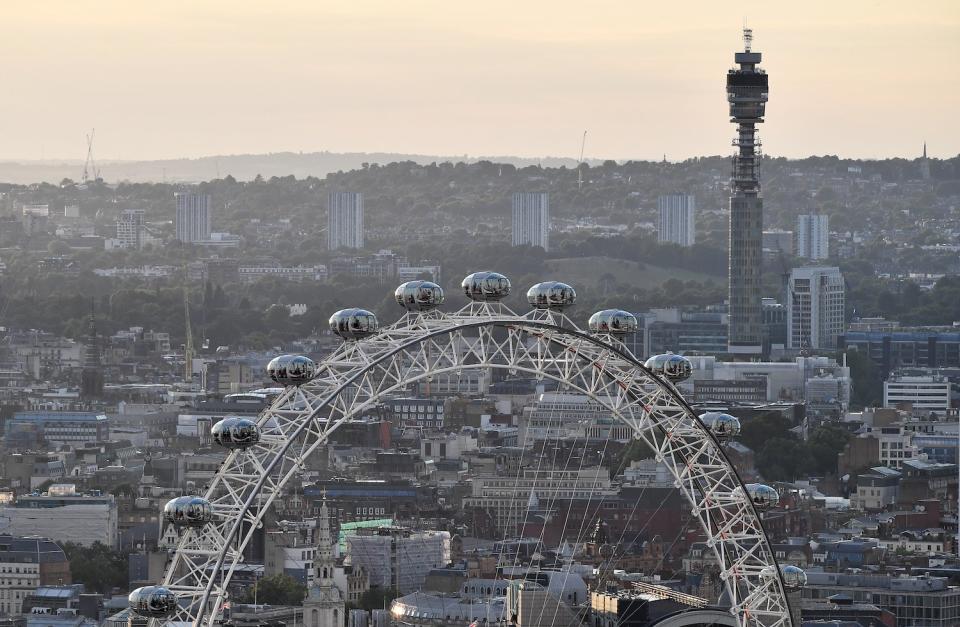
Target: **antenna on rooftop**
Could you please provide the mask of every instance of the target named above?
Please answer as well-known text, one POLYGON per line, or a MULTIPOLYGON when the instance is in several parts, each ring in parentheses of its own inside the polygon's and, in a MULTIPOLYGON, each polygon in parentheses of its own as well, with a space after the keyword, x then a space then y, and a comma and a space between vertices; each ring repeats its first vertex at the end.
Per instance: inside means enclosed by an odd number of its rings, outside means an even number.
POLYGON ((751 50, 753 38, 753 33, 752 29, 746 26, 746 19, 744 19, 743 35, 744 47, 745 52, 750 52, 751 50))

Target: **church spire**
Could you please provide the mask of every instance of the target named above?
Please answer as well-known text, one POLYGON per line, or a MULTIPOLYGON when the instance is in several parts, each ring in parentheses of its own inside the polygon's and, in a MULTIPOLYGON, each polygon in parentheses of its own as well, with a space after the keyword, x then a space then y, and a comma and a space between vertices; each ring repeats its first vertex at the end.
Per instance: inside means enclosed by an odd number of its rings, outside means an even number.
POLYGON ((316 547, 314 562, 314 578, 315 584, 320 586, 329 585, 333 580, 335 561, 333 542, 330 525, 330 518, 326 495, 326 491, 324 490, 317 522, 316 547))

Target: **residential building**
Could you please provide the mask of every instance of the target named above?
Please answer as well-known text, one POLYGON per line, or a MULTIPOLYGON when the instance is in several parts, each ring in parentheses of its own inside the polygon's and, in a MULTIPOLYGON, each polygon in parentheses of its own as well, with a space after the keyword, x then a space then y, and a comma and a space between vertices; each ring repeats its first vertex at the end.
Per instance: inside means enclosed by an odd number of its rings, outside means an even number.
POLYGON ((549 250, 550 210, 549 194, 545 192, 518 192, 513 194, 512 203, 512 246, 528 245, 549 250))
POLYGON ((787 320, 787 336, 789 348, 806 350, 815 349, 830 349, 838 347, 838 338, 844 334, 845 288, 843 278, 838 267, 804 267, 792 269, 788 285, 787 320))
POLYGON ((328 250, 347 249, 362 249, 364 245, 364 206, 362 193, 335 191, 328 194, 328 250))
POLYGON ((409 427, 418 427, 439 430, 443 428, 444 422, 444 408, 445 402, 443 398, 409 398, 388 399, 384 401, 384 405, 389 409, 398 426, 409 427))
POLYGON ((398 527, 381 527, 373 529, 358 529, 357 534, 346 537, 346 559, 353 566, 362 568, 368 573, 370 586, 393 590, 405 594, 421 588, 430 569, 445 566, 449 556, 449 532, 419 531, 398 527))
POLYGON ((816 261, 829 259, 829 217, 824 214, 808 214, 798 216, 796 235, 797 242, 796 251, 796 256, 801 258, 816 261))
POLYGON ((145 231, 144 210, 127 209, 121 212, 117 219, 116 226, 116 235, 118 247, 126 249, 139 250, 143 248, 145 231))
POLYGON ((22 607, 24 599, 35 592, 40 586, 71 585, 70 564, 63 550, 53 541, 39 537, 19 537, 3 533, 0 537, 0 615, 15 616, 24 613, 22 607))
POLYGON ((857 492, 851 496, 851 508, 866 510, 881 510, 897 502, 901 473, 885 466, 873 467, 868 473, 857 475, 857 492))
POLYGON ((695 242, 695 196, 686 194, 659 195, 657 202, 658 214, 658 242, 663 243, 671 243, 686 247, 692 246, 695 242))
POLYGON ((185 243, 192 243, 209 240, 211 231, 211 198, 209 194, 180 192, 175 194, 176 208, 175 228, 176 232, 176 239, 185 243))

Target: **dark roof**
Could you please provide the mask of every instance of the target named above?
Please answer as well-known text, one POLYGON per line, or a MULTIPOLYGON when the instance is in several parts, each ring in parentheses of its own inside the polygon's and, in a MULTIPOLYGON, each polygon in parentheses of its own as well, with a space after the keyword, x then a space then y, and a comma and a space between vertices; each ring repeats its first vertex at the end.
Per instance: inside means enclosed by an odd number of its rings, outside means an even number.
POLYGON ((0 536, 0 561, 9 562, 32 563, 47 563, 66 562, 67 558, 61 547, 55 542, 47 538, 35 537, 20 537, 4 534, 0 536))

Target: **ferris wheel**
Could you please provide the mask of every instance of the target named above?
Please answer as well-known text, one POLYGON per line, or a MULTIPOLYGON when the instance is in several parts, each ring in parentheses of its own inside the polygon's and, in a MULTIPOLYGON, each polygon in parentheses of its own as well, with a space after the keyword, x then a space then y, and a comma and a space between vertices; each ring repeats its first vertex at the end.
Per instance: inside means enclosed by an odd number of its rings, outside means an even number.
POLYGON ((572 286, 552 281, 535 285, 526 293, 531 311, 517 314, 501 302, 510 292, 510 280, 497 272, 477 272, 463 279, 462 288, 470 303, 455 312, 440 311, 444 291, 435 283, 414 280, 398 287, 394 296, 405 312, 396 323, 381 327, 375 315, 364 309, 338 310, 330 319, 331 330, 345 341, 319 365, 305 356, 282 355, 268 365, 269 376, 286 389, 256 420, 229 416, 212 427, 213 441, 230 452, 203 494, 175 498, 165 506, 164 518, 180 529, 180 541, 161 582, 131 592, 130 610, 156 624, 215 625, 227 597, 227 587, 258 527, 287 484, 302 472, 310 455, 325 445, 333 432, 391 396, 436 377, 462 375, 465 371, 497 369, 551 383, 591 399, 655 453, 656 461, 664 465, 701 529, 718 570, 725 603, 736 625, 773 627, 793 625, 787 594, 805 584, 806 576, 798 567, 778 565, 761 523, 762 511, 777 504, 779 494, 770 486, 742 483, 724 450, 724 442, 740 432, 738 419, 723 413, 696 414, 674 385, 690 375, 690 362, 678 355, 659 355, 642 363, 624 346, 623 337, 639 328, 636 316, 615 308, 594 313, 583 331, 563 313, 577 298, 572 286))

